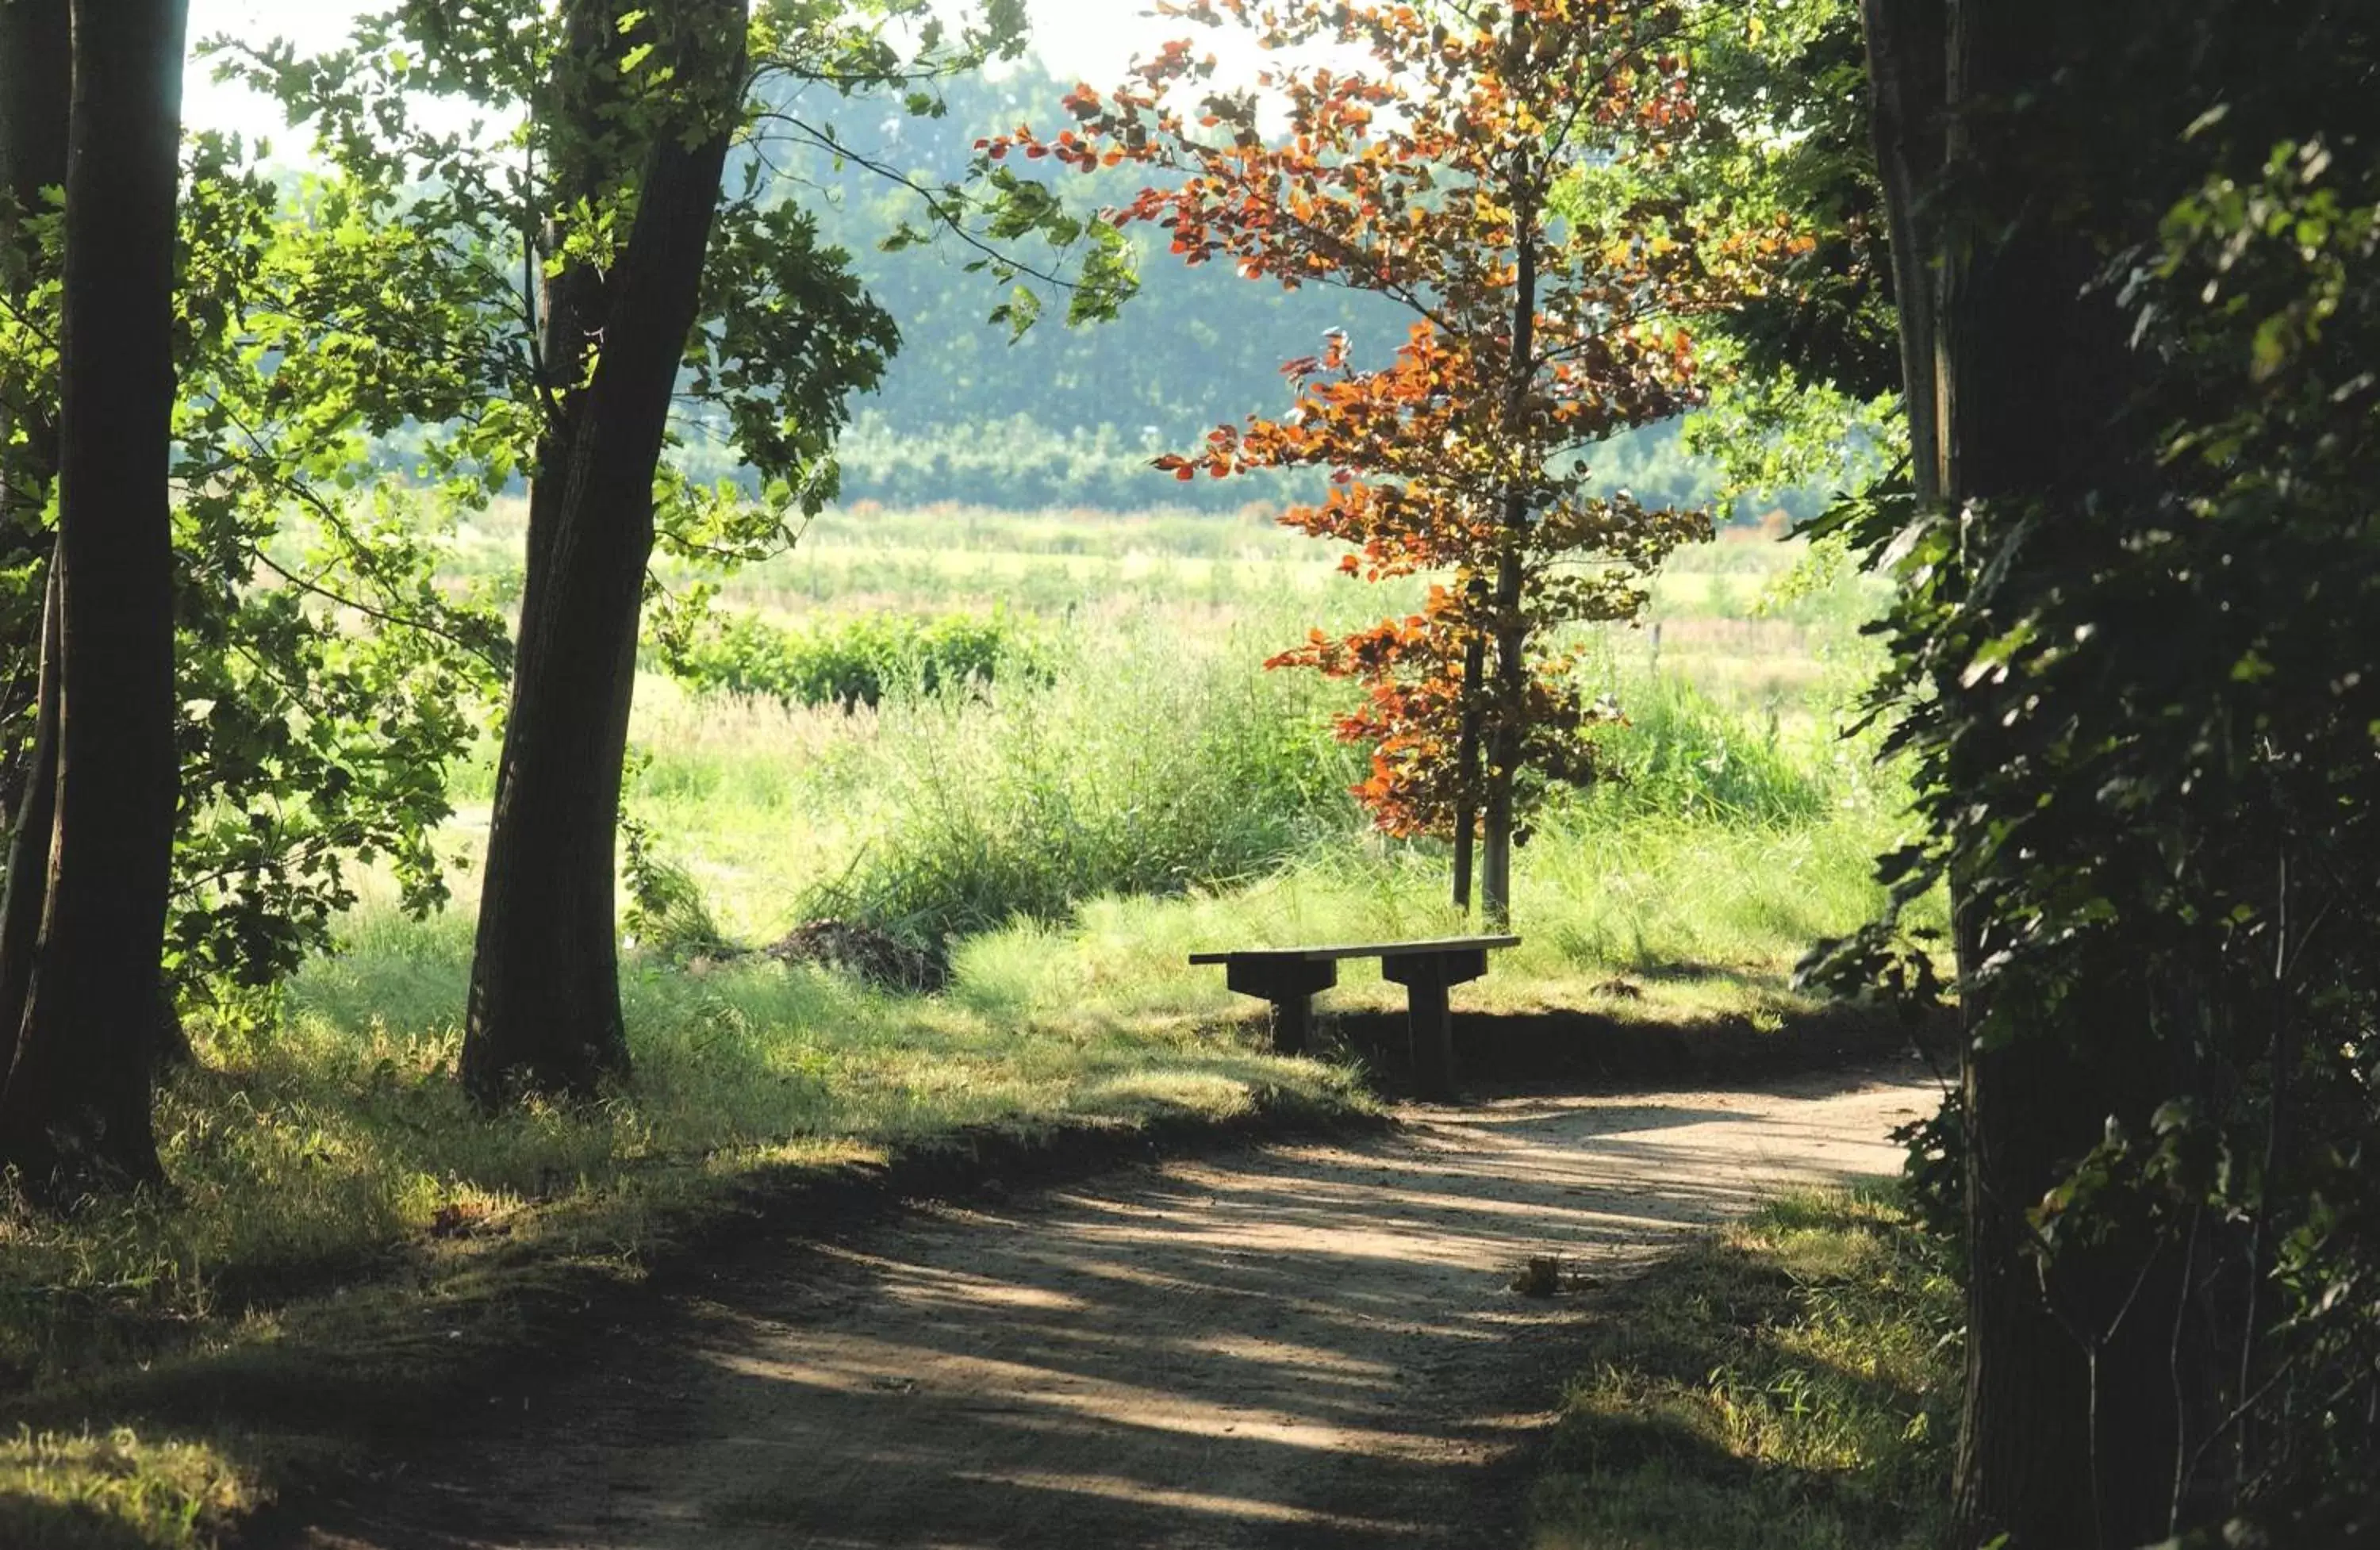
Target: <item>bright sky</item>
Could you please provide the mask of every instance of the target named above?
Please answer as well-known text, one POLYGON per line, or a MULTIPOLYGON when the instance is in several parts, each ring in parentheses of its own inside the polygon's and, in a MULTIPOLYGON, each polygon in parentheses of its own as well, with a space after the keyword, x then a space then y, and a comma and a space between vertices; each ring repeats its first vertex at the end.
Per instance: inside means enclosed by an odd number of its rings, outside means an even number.
MULTIPOLYGON (((1105 85, 1118 80, 1133 58, 1164 41, 1200 29, 1148 16, 1136 0, 1028 0, 1036 50, 1055 75, 1105 85)), ((344 39, 352 16, 380 6, 380 0, 190 0, 189 25, 192 42, 225 33, 247 39, 289 38, 303 53, 334 46, 344 39)), ((194 60, 186 80, 185 117, 189 128, 235 129, 252 136, 283 130, 277 110, 243 91, 212 83, 209 66, 194 60)))

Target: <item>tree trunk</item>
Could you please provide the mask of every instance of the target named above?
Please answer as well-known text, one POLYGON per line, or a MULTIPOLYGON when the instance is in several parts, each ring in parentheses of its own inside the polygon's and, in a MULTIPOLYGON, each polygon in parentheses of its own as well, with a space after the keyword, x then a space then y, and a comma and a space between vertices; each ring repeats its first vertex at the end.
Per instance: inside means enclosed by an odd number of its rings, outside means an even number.
MULTIPOLYGON (((1496 601, 1496 709, 1488 740, 1481 882, 1482 915, 1489 930, 1504 931, 1511 920, 1512 855, 1514 823, 1514 782, 1522 745, 1521 713, 1526 681, 1525 655, 1526 633, 1520 620, 1522 569, 1518 555, 1508 549, 1500 558, 1496 601)), ((1521 504, 1517 498, 1508 503, 1507 527, 1515 525, 1510 507, 1521 504)), ((1518 520, 1525 521, 1524 508, 1518 520)))
MULTIPOLYGON (((2121 488, 2133 458, 2112 424, 2131 385, 2121 318, 2107 297, 2086 296, 2095 255, 2043 216, 2037 191, 2067 146, 2043 142, 2043 125, 2022 105, 2048 88, 2065 63, 2052 2, 1867 0, 1864 13, 1877 103, 1876 133, 1890 215, 1918 496, 1960 510, 1980 553, 2027 513, 2121 488), (1945 168, 1957 168, 1957 209, 1930 209, 1946 192, 1945 168), (1928 110, 1938 80, 1942 112, 1928 110)), ((2110 1115, 2139 1123, 2141 1097, 2157 1086, 2133 1008, 2066 1005, 1984 1046, 1977 1038, 1986 1011, 1973 971, 1995 949, 1982 858, 1961 857, 1951 872, 1954 932, 1969 1037, 1961 1085, 1967 1137, 1967 1381, 1953 1486, 1957 1544, 1973 1547, 2006 1534, 2012 1550, 2134 1545, 2165 1531, 2175 1431, 2172 1312, 2180 1289, 2143 1241, 2060 1254, 2045 1280, 2027 1213, 2101 1137, 2110 1115)), ((1980 778, 1954 745, 1945 776, 1952 793, 1980 778)))
POLYGON ((617 988, 614 842, 645 572, 653 542, 653 481, 686 339, 697 314, 702 271, 742 76, 741 0, 684 0, 663 18, 679 41, 678 79, 689 83, 694 127, 663 126, 653 131, 628 241, 604 287, 601 349, 575 412, 558 493, 531 521, 532 574, 525 595, 513 695, 486 863, 462 1064, 465 1085, 481 1104, 497 1104, 524 1090, 586 1096, 627 1069, 627 1051, 617 988))
POLYGON ((1468 588, 1467 601, 1473 606, 1474 619, 1465 644, 1463 670, 1463 707, 1457 749, 1458 792, 1453 835, 1451 902, 1455 909, 1468 915, 1473 900, 1478 810, 1475 793, 1481 756, 1479 687, 1486 671, 1486 638, 1475 623, 1480 587, 1475 576, 1468 588))
POLYGON ((1934 506, 1941 496, 1937 342, 1934 325, 1937 248, 1926 216, 1935 179, 1941 172, 1948 64, 1945 0, 1863 0, 1863 21, 1872 99, 1871 127, 1886 205, 1914 490, 1921 505, 1934 506))
POLYGON ((36 958, 47 886, 58 781, 59 660, 62 644, 61 571, 54 556, 47 580, 40 643, 35 726, 30 747, 23 793, 7 853, 5 883, 0 883, 0 1074, 12 1066, 36 958))
MULTIPOLYGON (((1517 484, 1506 495, 1494 605, 1497 680, 1488 759, 1482 890, 1483 915, 1489 929, 1501 932, 1510 926, 1515 782, 1524 745, 1527 671, 1525 658, 1527 634, 1522 608, 1524 577, 1522 552, 1531 509, 1526 492, 1517 484)), ((1525 164, 1515 168, 1514 208, 1516 270, 1508 417, 1517 445, 1535 370, 1538 214, 1530 193, 1531 176, 1525 164)), ((1513 22, 1518 39, 1523 20, 1513 22)))
MULTIPOLYGON (((615 120, 620 108, 617 67, 629 43, 616 22, 624 6, 617 0, 567 0, 562 19, 563 38, 538 114, 553 126, 548 152, 551 213, 534 233, 524 233, 525 293, 538 301, 532 345, 542 422, 529 479, 522 620, 539 613, 550 568, 546 556, 555 533, 587 377, 603 321, 604 277, 600 266, 566 255, 567 226, 560 212, 594 205, 627 173, 615 120)), ((505 785, 512 745, 509 737, 500 750, 496 790, 505 785)))
MULTIPOLYGON (((59 610, 57 570, 53 563, 47 568, 38 633, 7 642, 9 685, 0 709, 11 721, 30 708, 35 724, 20 745, 12 728, 0 782, 0 809, 12 822, 5 881, 0 881, 0 1082, 13 1061, 46 888, 55 788, 59 610)), ((11 0, 0 4, 0 188, 10 202, 0 210, 0 239, 29 265, 38 254, 17 217, 41 209, 45 189, 64 187, 67 172, 72 73, 71 17, 68 0, 11 0)), ((9 550, 55 551, 42 521, 55 471, 55 418, 42 416, 24 425, 26 446, 9 446, 15 422, 8 406, 0 403, 0 530, 9 550)))
POLYGON ((174 400, 173 297, 185 0, 76 0, 61 333, 58 773, 46 899, 18 1047, 0 1102, 0 1154, 34 1194, 58 1199, 160 1178, 152 1125, 152 1064, 176 805, 171 518, 167 483, 174 400))

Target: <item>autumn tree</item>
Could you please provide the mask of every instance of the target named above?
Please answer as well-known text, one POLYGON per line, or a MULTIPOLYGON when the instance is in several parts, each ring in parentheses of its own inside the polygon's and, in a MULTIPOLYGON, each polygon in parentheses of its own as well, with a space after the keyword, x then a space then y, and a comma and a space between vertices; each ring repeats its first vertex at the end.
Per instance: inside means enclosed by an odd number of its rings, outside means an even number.
POLYGON ((0 1100, 0 1155, 33 1193, 56 1199, 158 1177, 150 1088, 176 808, 173 565, 168 471, 175 394, 173 299, 185 6, 180 0, 76 1, 67 52, 37 25, 10 31, 11 48, 46 38, 39 55, 11 59, 8 73, 72 71, 67 126, 56 454, 57 546, 45 654, 56 685, 35 751, 52 809, 38 938, 33 946, 0 1100))
POLYGON ((1391 358, 1367 361, 1344 335, 1285 367, 1294 395, 1287 414, 1217 428, 1199 449, 1159 460, 1183 480, 1291 466, 1329 470, 1328 499, 1289 511, 1286 525, 1352 546, 1343 568, 1370 579, 1433 575, 1422 611, 1333 639, 1319 634, 1273 661, 1358 680, 1365 697, 1341 732, 1373 747, 1373 773, 1358 791, 1387 832, 1452 837, 1457 902, 1469 903, 1474 832, 1483 842, 1481 902, 1491 922, 1510 917, 1511 850, 1534 784, 1591 776, 1590 721, 1562 645, 1565 626, 1637 618, 1647 575, 1677 545, 1709 536, 1705 513, 1645 508, 1625 492, 1597 494, 1584 450, 1617 432, 1672 417, 1698 400, 1694 354, 1682 321, 1728 295, 1737 255, 1704 239, 1685 204, 1621 172, 1668 156, 1694 120, 1678 6, 1549 0, 1431 12, 1402 5, 1260 6, 1243 0, 1198 0, 1163 12, 1251 38, 1272 60, 1247 90, 1218 85, 1216 58, 1185 40, 1168 44, 1113 92, 1082 86, 1063 101, 1075 125, 1044 138, 1026 129, 982 142, 988 157, 1045 159, 1085 171, 1126 163, 1160 176, 1111 218, 1161 228, 1185 263, 1230 262, 1248 280, 1343 286, 1392 299, 1412 316, 1391 358))

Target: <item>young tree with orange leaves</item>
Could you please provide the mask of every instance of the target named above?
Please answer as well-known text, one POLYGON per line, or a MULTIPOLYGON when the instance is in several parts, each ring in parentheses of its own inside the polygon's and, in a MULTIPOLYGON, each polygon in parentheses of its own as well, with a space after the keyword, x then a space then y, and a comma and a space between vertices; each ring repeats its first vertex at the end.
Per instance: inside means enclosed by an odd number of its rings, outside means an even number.
POLYGON ((979 143, 994 161, 1016 152, 1082 170, 1131 163, 1160 176, 1110 218, 1164 228, 1184 262, 1232 261, 1245 277, 1346 286, 1392 298, 1415 316, 1389 364, 1358 367, 1343 336, 1284 368, 1294 392, 1288 414, 1216 429, 1197 451, 1157 460, 1182 479, 1305 466, 1330 471, 1328 499, 1287 512, 1286 525, 1354 546, 1342 565, 1368 578, 1436 575, 1421 612, 1335 638, 1320 634, 1271 661, 1359 680, 1366 696, 1340 731, 1374 747, 1372 776, 1357 790, 1385 831, 1453 838, 1457 904, 1469 905, 1474 835, 1485 840, 1481 901, 1491 922, 1510 919, 1512 841, 1531 789, 1592 776, 1591 721, 1558 632, 1577 622, 1633 620, 1645 604, 1645 578, 1677 545, 1709 536, 1709 516, 1593 493, 1584 448, 1688 408, 1698 398, 1692 343, 1680 321, 1741 292, 1763 239, 1706 240, 1684 205, 1612 170, 1666 159, 1692 129, 1682 6, 1626 0, 1544 0, 1439 5, 1193 0, 1157 7, 1187 22, 1249 34, 1272 60, 1250 91, 1218 87, 1215 58, 1179 40, 1139 64, 1117 91, 1080 87, 1063 101, 1075 124, 1046 139, 1026 129, 979 143))

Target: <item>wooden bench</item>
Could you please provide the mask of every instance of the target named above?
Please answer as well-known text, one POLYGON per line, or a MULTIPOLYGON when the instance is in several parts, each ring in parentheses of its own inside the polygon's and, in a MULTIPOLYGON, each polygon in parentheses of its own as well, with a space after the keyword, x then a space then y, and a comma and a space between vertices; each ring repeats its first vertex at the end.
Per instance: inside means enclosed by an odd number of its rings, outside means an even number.
POLYGON ((1338 963, 1348 959, 1379 958, 1383 979, 1406 987, 1415 1086, 1422 1096, 1438 1099, 1452 1096, 1453 1060, 1449 988, 1484 976, 1489 951, 1519 945, 1518 936, 1485 936, 1379 943, 1334 945, 1192 953, 1191 964, 1223 963, 1230 990, 1269 1000, 1272 1005, 1273 1043, 1277 1053, 1300 1054, 1308 1047, 1312 1020, 1311 997, 1337 984, 1338 963))

